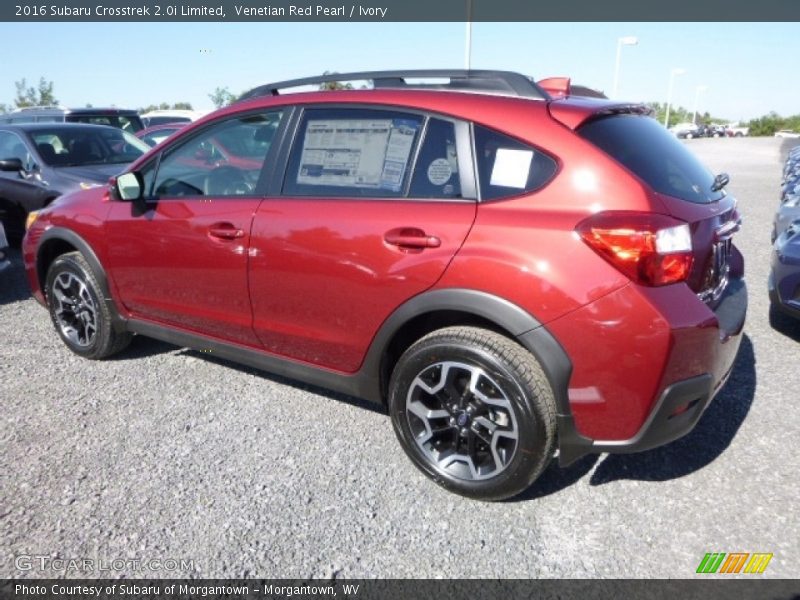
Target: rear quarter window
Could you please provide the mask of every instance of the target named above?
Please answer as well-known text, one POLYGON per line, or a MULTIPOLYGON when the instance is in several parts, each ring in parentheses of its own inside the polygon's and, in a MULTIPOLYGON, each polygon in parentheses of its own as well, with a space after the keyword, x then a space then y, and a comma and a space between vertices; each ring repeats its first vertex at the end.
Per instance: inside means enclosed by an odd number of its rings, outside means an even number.
POLYGON ((503 134, 479 125, 475 125, 475 145, 481 196, 484 201, 504 198, 537 191, 546 185, 557 171, 557 164, 554 159, 536 148, 503 134))
POLYGON ((725 196, 723 191, 712 192, 714 177, 687 148, 653 118, 636 115, 617 115, 598 118, 581 127, 578 133, 642 179, 654 190, 660 193, 698 204, 713 202, 725 196))

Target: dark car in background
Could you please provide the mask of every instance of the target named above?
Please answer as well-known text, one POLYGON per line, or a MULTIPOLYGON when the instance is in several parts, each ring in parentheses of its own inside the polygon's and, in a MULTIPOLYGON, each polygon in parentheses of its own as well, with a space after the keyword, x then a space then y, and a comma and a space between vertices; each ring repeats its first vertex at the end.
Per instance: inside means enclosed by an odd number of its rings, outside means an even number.
POLYGON ((128 109, 87 107, 83 108, 65 108, 58 106, 37 106, 21 108, 4 115, 0 115, 0 125, 9 124, 36 123, 80 123, 112 126, 133 133, 145 128, 137 111, 128 109))
POLYGON ((793 221, 800 218, 800 145, 789 152, 784 168, 779 208, 776 212, 774 220, 771 241, 774 243, 779 235, 790 226, 793 221))
POLYGON ((719 137, 727 137, 727 127, 723 125, 712 124, 704 126, 703 131, 703 136, 706 137, 718 138, 719 137))
POLYGON ((30 123, 17 125, 0 125, 0 218, 12 243, 18 243, 24 235, 26 215, 47 205, 61 194, 106 183, 110 177, 122 171, 126 165, 139 157, 150 148, 130 133, 106 126, 70 123, 30 123))
POLYGON ((783 171, 783 183, 780 206, 776 213, 772 234, 773 246, 771 269, 768 282, 768 290, 773 311, 800 318, 800 145, 789 152, 783 171))
POLYGON ((790 224, 788 228, 781 233, 776 240, 773 247, 771 270, 768 283, 768 287, 771 304, 773 308, 796 318, 800 319, 800 217, 790 224))
POLYGON ((0 222, 0 272, 6 269, 10 265, 10 261, 8 259, 8 246, 9 246, 2 222, 0 222))

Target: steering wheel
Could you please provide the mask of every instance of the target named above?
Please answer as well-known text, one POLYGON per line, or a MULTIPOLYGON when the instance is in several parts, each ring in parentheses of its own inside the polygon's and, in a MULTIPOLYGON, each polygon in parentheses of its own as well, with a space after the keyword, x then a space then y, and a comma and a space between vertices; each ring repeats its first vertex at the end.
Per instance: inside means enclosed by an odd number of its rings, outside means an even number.
POLYGON ((254 189, 253 185, 247 178, 244 172, 240 169, 228 165, 215 168, 206 175, 203 185, 203 191, 205 195, 210 196, 245 195, 252 193, 254 189))

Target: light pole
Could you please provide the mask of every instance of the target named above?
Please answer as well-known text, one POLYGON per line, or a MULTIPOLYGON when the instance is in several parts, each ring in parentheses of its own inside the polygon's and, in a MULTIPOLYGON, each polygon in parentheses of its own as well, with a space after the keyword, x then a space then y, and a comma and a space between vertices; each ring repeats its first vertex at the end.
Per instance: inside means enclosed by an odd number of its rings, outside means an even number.
POLYGON ((638 44, 638 38, 634 36, 626 36, 618 38, 617 45, 615 67, 613 86, 612 98, 616 98, 618 89, 621 53, 622 45, 629 45, 633 46, 638 44))
POLYGON ((471 68, 471 56, 472 18, 472 0, 467 0, 466 5, 466 28, 465 51, 465 69, 468 70, 471 68))
POLYGON ((665 128, 668 128, 670 109, 671 102, 675 76, 685 74, 685 69, 681 68, 673 68, 670 74, 666 112, 665 120, 664 124, 665 128))
POLYGON ((696 125, 696 118, 697 110, 698 106, 699 96, 701 92, 705 92, 709 87, 704 85, 700 85, 696 87, 696 91, 694 101, 693 113, 692 118, 692 123, 696 125))

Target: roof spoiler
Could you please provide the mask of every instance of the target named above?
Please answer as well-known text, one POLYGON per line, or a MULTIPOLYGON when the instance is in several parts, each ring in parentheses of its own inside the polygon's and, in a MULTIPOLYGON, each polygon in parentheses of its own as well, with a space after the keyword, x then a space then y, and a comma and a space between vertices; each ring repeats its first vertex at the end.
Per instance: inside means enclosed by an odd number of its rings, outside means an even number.
POLYGON ((538 81, 537 85, 548 93, 554 99, 572 96, 607 99, 607 97, 603 92, 581 85, 573 85, 570 78, 566 77, 553 77, 538 81))
POLYGON ((554 98, 560 98, 568 96, 571 94, 571 79, 568 77, 552 77, 536 81, 537 85, 548 93, 554 98))

